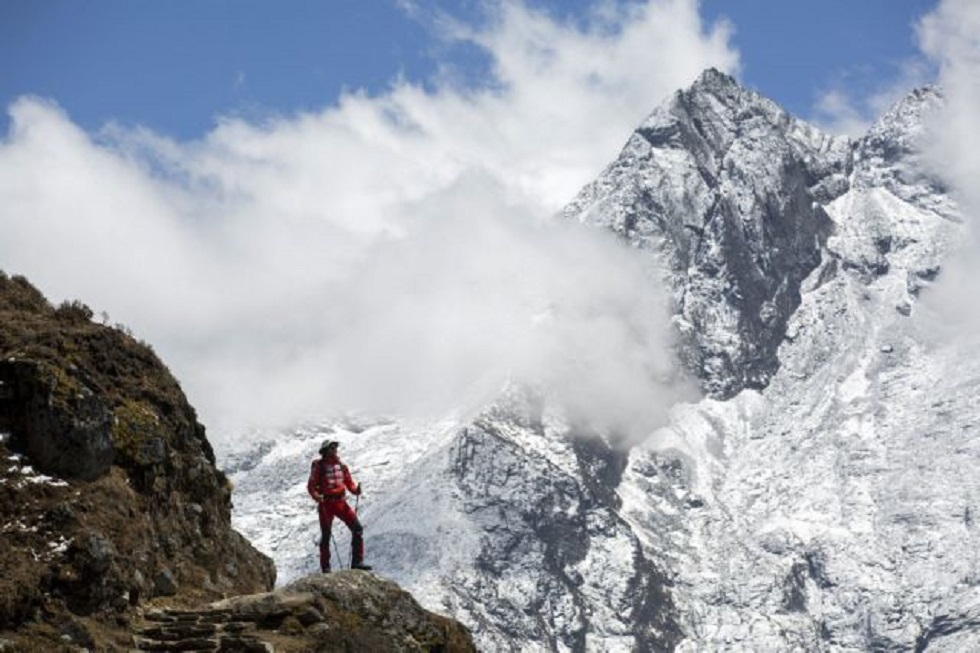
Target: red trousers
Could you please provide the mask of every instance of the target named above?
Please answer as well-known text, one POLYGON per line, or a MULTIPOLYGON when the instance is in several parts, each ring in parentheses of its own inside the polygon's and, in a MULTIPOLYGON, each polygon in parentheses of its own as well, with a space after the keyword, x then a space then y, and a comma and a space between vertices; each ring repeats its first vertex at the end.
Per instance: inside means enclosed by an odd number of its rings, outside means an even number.
POLYGON ((319 502, 318 513, 321 530, 320 553, 320 559, 321 571, 325 572, 330 570, 330 557, 331 533, 334 516, 338 518, 351 530, 351 565, 362 565, 364 556, 363 529, 353 508, 343 499, 332 499, 319 502))

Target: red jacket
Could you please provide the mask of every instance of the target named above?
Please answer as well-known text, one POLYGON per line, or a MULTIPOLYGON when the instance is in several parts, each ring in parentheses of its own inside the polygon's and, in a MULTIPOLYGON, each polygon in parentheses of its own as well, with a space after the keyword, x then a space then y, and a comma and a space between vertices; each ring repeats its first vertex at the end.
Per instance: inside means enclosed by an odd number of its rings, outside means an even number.
POLYGON ((309 494, 317 501, 325 499, 343 499, 347 490, 355 494, 360 494, 360 487, 353 480, 347 466, 343 464, 337 456, 323 457, 313 460, 307 486, 309 494))

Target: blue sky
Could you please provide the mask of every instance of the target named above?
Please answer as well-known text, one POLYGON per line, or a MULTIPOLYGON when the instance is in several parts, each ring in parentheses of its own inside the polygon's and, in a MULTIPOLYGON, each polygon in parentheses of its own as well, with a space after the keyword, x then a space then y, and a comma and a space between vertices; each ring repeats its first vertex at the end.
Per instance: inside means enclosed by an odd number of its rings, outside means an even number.
MULTIPOLYGON (((453 62, 461 76, 479 84, 485 59, 471 49, 437 39, 432 16, 440 8, 452 7, 453 15, 478 24, 486 14, 480 2, 417 2, 412 10, 396 0, 298 0, 287 3, 224 0, 160 2, 43 0, 6 0, 0 4, 0 102, 8 106, 18 95, 31 94, 53 99, 80 125, 92 131, 110 120, 139 124, 181 139, 197 138, 213 127, 216 116, 232 114, 260 119, 266 113, 316 109, 333 103, 343 89, 380 93, 398 76, 424 83, 442 63, 453 62)), ((797 115, 812 116, 819 97, 830 89, 844 90, 856 98, 875 93, 903 76, 903 65, 917 54, 912 24, 936 5, 935 0, 823 0, 817 2, 774 0, 701 0, 701 14, 709 24, 723 17, 734 23, 733 46, 741 53, 741 80, 773 98, 797 115)), ((568 2, 535 2, 531 4, 571 21, 581 17, 591 3, 579 0, 568 2)))
POLYGON ((702 5, 706 19, 713 20, 722 15, 728 16, 735 26, 734 44, 742 54, 742 80, 780 103, 796 115, 810 117, 817 99, 829 89, 840 88, 857 97, 873 94, 903 78, 906 64, 920 55, 915 40, 914 24, 937 4, 934 0, 821 0, 817 1, 741 0, 703 0, 702 5))

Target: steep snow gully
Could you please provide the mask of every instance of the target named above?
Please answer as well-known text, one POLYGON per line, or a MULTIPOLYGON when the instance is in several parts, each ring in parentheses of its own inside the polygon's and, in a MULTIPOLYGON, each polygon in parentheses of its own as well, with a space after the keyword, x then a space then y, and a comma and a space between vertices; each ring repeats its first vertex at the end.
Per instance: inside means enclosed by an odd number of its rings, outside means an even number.
POLYGON ((922 163, 919 147, 927 115, 943 103, 936 89, 915 90, 858 140, 827 136, 717 71, 706 71, 691 88, 677 93, 636 129, 619 157, 564 210, 564 217, 610 231, 659 260, 672 295, 681 360, 701 382, 707 398, 673 407, 668 425, 626 451, 569 424, 559 408, 531 389, 511 386, 474 418, 435 422, 334 420, 265 438, 263 444, 223 456, 235 483, 235 525, 277 561, 281 583, 315 568, 317 525, 303 487, 307 466, 322 438, 338 438, 368 491, 362 506, 370 558, 378 568, 414 593, 426 607, 453 615, 471 627, 480 648, 490 651, 910 650, 947 651, 980 650, 980 570, 978 564, 980 429, 980 341, 944 337, 939 321, 920 300, 965 230, 953 200, 922 163))

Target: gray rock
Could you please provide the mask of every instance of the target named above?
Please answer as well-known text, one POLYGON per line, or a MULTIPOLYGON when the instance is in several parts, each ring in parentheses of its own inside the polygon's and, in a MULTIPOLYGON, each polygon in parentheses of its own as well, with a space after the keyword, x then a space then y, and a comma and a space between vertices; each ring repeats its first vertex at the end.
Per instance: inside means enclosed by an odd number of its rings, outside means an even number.
POLYGON ((154 575, 153 580, 155 593, 159 596, 172 596, 176 594, 179 586, 174 575, 169 569, 163 568, 154 575))
POLYGON ((4 424, 26 443, 26 449, 37 468, 45 473, 58 477, 93 480, 103 475, 113 463, 114 453, 110 431, 111 413, 101 399, 85 388, 62 403, 53 399, 59 377, 33 361, 12 359, 0 362, 0 378, 6 391, 0 397, 0 424, 4 424))

